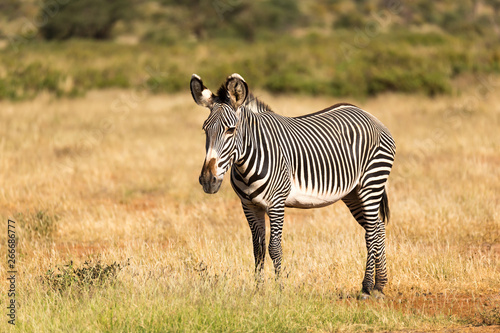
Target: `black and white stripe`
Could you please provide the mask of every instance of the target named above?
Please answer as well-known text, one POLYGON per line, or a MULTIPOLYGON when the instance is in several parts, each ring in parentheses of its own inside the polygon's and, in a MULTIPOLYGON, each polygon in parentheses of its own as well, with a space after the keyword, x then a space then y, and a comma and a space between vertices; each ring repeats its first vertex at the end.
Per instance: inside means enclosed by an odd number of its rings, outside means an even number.
POLYGON ((282 258, 281 239, 285 207, 310 208, 326 206, 340 200, 344 201, 357 221, 366 230, 367 262, 362 292, 367 296, 374 289, 382 291, 387 282, 387 275, 385 251, 385 222, 390 217, 385 186, 395 157, 395 143, 387 128, 373 116, 351 104, 339 104, 315 113, 298 117, 285 117, 272 112, 269 107, 248 93, 248 88, 241 76, 233 73, 215 95, 206 88, 199 77, 194 75, 191 81, 191 90, 196 103, 210 108, 211 112, 204 125, 207 136, 207 155, 200 180, 206 192, 215 193, 218 189, 224 173, 231 167, 231 184, 241 200, 244 212, 252 231, 256 272, 260 272, 263 267, 265 255, 265 213, 270 217, 271 233, 269 251, 276 273, 280 273, 282 258))

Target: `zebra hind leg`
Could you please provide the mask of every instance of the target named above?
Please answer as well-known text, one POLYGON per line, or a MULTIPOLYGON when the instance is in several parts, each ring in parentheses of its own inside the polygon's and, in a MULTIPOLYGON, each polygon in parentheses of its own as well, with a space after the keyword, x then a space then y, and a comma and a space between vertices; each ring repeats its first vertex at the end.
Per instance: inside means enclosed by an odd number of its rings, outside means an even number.
POLYGON ((255 273, 257 282, 260 283, 262 279, 262 272, 264 265, 265 256, 266 252, 266 242, 265 238, 266 234, 265 215, 265 211, 256 206, 243 204, 243 209, 251 230, 252 236, 253 248, 255 260, 255 273))
POLYGON ((357 188, 347 196, 343 200, 350 210, 353 216, 357 221, 365 230, 365 238, 367 250, 367 258, 366 269, 362 285, 362 290, 361 299, 369 298, 375 288, 380 294, 374 296, 382 296, 384 287, 387 282, 387 275, 385 251, 385 225, 379 218, 379 208, 382 197, 381 191, 376 191, 372 188, 361 189, 357 188))
POLYGON ((376 273, 374 289, 379 292, 383 295, 383 289, 387 283, 388 280, 387 275, 386 257, 385 244, 385 223, 379 220, 378 223, 379 229, 378 227, 377 236, 378 236, 377 241, 379 247, 378 250, 378 255, 375 260, 376 273))

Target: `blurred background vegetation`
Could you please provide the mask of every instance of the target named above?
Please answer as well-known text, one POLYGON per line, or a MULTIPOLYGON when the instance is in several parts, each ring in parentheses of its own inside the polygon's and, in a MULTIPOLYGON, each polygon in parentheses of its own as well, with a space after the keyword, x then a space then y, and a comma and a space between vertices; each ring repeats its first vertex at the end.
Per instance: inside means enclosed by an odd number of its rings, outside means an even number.
POLYGON ((59 96, 78 96, 91 89, 112 88, 132 88, 157 92, 173 92, 187 90, 190 75, 195 72, 201 75, 213 89, 230 73, 239 72, 252 87, 279 93, 325 94, 335 96, 369 96, 388 91, 415 92, 431 95, 457 93, 462 84, 475 76, 500 73, 500 0, 410 0, 315 0, 311 1, 285 0, 159 0, 1 0, 0 8, 0 99, 31 99, 43 90, 59 96))

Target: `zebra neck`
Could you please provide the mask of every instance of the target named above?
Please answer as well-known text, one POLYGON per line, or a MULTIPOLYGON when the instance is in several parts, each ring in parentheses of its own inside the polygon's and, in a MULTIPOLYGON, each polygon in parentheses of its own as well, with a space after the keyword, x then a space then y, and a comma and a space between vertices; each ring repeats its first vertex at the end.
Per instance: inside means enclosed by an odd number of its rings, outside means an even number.
POLYGON ((264 130, 261 126, 261 120, 259 116, 253 112, 248 110, 244 110, 241 115, 242 140, 241 141, 241 152, 239 160, 235 164, 236 168, 240 174, 244 177, 254 169, 257 165, 261 165, 263 161, 268 160, 270 152, 269 152, 266 138, 267 136, 264 130))

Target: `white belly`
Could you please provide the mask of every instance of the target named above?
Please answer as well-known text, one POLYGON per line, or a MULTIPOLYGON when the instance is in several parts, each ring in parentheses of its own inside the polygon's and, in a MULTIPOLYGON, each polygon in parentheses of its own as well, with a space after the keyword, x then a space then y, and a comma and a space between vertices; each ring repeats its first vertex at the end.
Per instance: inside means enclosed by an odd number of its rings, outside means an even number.
POLYGON ((302 208, 317 208, 326 206, 334 203, 341 199, 349 193, 352 189, 344 192, 326 193, 320 194, 310 189, 302 189, 296 186, 292 185, 291 191, 285 202, 285 207, 302 208))

